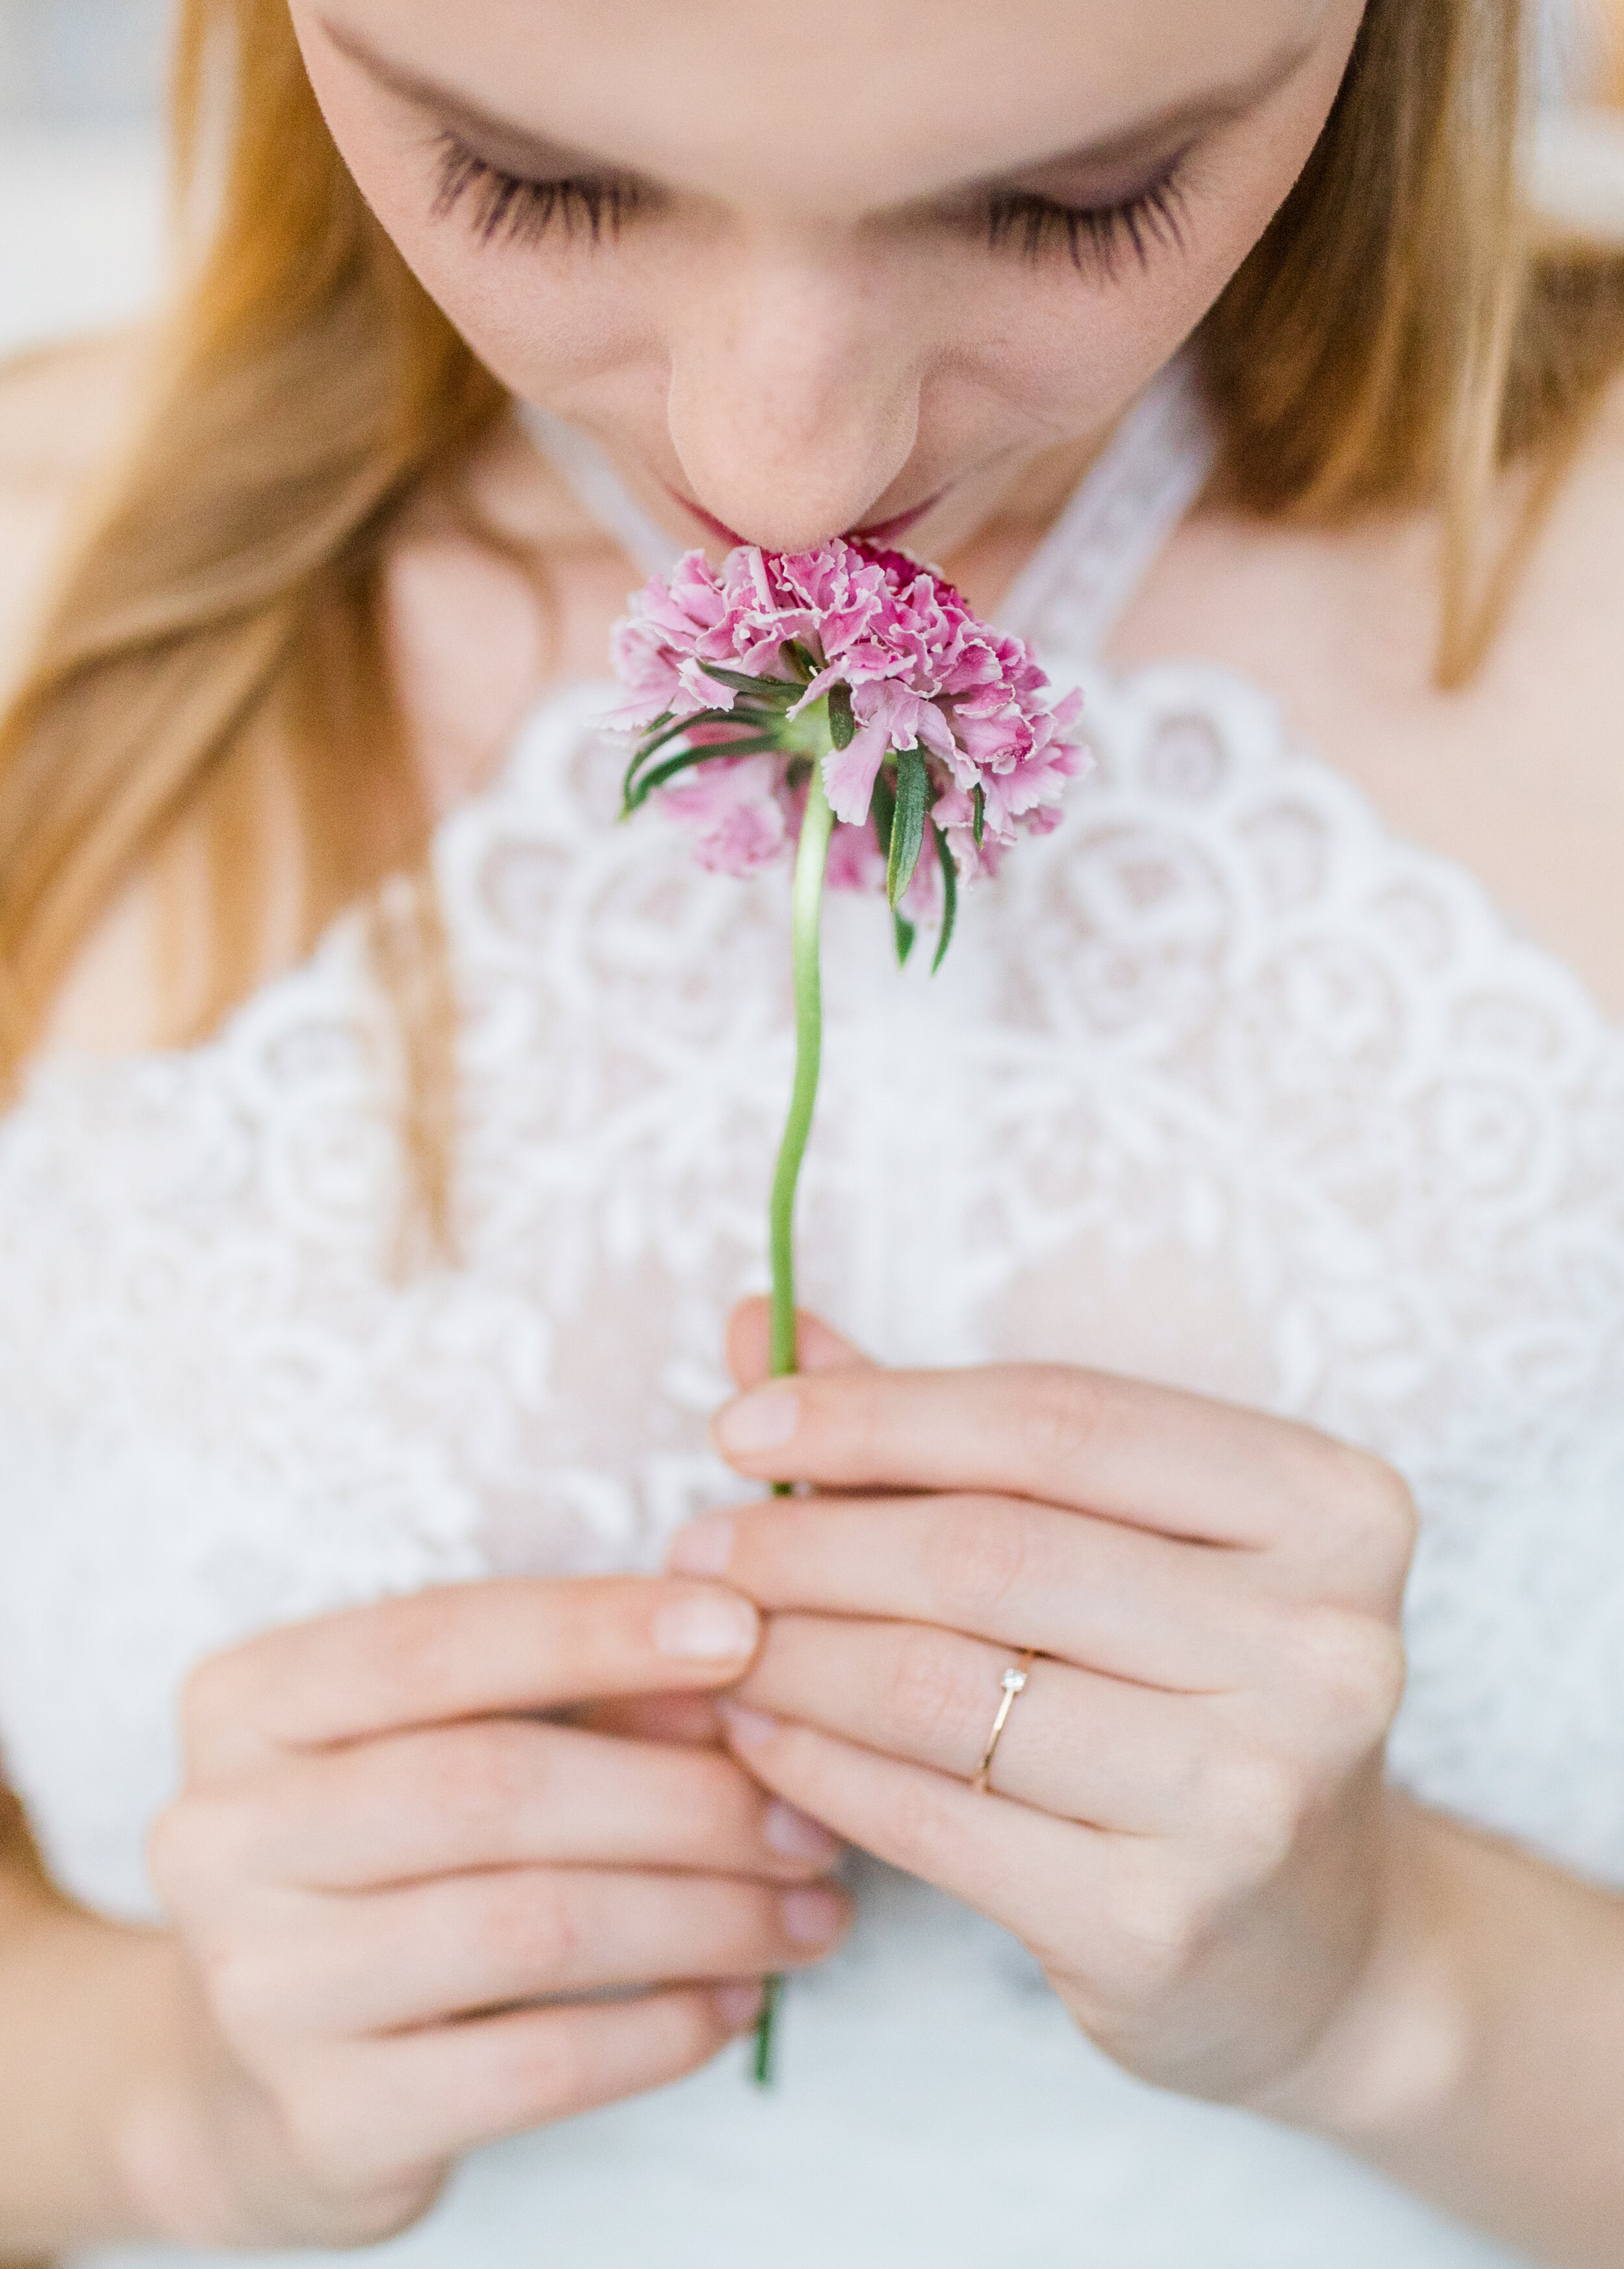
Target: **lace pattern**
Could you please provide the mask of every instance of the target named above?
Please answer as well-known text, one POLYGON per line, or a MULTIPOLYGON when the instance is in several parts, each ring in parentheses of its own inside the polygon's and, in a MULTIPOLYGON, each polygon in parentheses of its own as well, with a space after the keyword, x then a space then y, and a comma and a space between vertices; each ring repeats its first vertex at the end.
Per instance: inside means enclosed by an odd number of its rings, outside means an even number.
MULTIPOLYGON (((943 974, 890 968, 882 908, 837 899, 827 928, 828 1070, 804 1190, 804 1294, 884 1359, 946 1363, 1038 1356, 1142 1372, 1310 1420, 1391 1458, 1418 1492, 1424 1534, 1407 1610, 1414 1671, 1392 1750, 1394 1772, 1428 1799, 1618 1886, 1624 1878, 1624 1044, 1569 971, 1517 935, 1467 874, 1387 834, 1358 794, 1293 741, 1275 704, 1217 668, 1173 663, 1121 677, 1061 649, 1045 660, 1083 685, 1099 767, 1059 830, 970 897, 943 974)), ((591 729, 607 688, 550 698, 498 783, 442 828, 437 858, 463 1014, 457 1268, 393 1275, 399 1185, 387 1068, 357 920, 196 1050, 128 1062, 52 1061, 0 1128, 0 1739, 61 1881, 93 1906, 148 1915, 142 1840, 175 1781, 174 1696, 193 1660, 255 1629, 394 1592, 512 1569, 565 1573, 651 1564, 675 1525, 733 1487, 704 1445, 727 1304, 764 1281, 764 1195, 791 1064, 785 879, 706 876, 661 824, 612 824, 620 755, 591 729)), ((1193 2227, 1211 2269, 1326 2264, 1487 2264, 1502 2258, 1303 2141, 1133 2090, 1071 2038, 1013 1950, 895 1884, 898 1931, 808 1991, 840 2042, 808 2082, 808 2135, 838 2128, 845 2073, 885 2054, 877 1984, 931 1945, 941 2046, 913 2064, 912 2117, 994 2140, 1038 2231, 1087 2228, 1124 2263, 1185 2260, 1193 2227), (1197 2223, 1147 2170, 1178 2150, 1197 2223), (996 2063, 1007 2120, 990 2125, 984 2073, 996 2063)), ((1124 542, 1113 497, 1162 526, 1202 476, 1185 413, 1163 395, 1104 466, 1017 598, 1040 621, 1091 636, 1146 547, 1124 542)), ((680 2095, 608 2116, 579 2164, 545 2138, 525 2160, 590 2249, 616 2150, 632 2153, 652 2232, 671 2228, 663 2153, 700 2131, 680 2095)), ((402 2258, 483 2262, 506 2159, 431 2241, 402 2258)), ((860 2184, 897 2139, 839 2131, 860 2184)), ((993 2236, 966 2208, 956 2259, 980 2269, 993 2236)))
MULTIPOLYGON (((1389 839, 1354 790, 1290 744, 1273 704, 1214 669, 1167 665, 1124 682, 1082 672, 1101 771, 1060 830, 971 900, 956 954, 937 980, 890 972, 874 908, 837 903, 830 925, 829 1081, 807 1182, 806 1290, 882 1356, 945 1362, 1039 1354, 1139 1369, 1308 1418, 1391 1457, 1417 1488, 1427 1525, 1409 1611, 1414 1673, 1393 1754, 1399 1771, 1432 1798, 1624 1882, 1624 1678, 1612 1639, 1624 1600, 1624 1050, 1573 977, 1511 933, 1473 881, 1389 839)), ((727 1302, 760 1279, 764 1192, 789 1062, 779 877, 746 885, 698 873, 661 828, 610 824, 617 755, 589 730, 600 690, 551 704, 499 786, 444 830, 439 865, 466 1009, 461 1268, 395 1281, 388 1263, 400 1185, 368 978, 353 922, 201 1050, 131 1063, 49 1065, 0 1132, 0 1396, 8 1453, 0 1709, 13 1767, 74 1888, 141 1911, 137 1807, 162 1796, 171 1693, 187 1659, 263 1622, 498 1567, 572 1571, 647 1563, 674 1525, 727 1485, 702 1445, 727 1302)))

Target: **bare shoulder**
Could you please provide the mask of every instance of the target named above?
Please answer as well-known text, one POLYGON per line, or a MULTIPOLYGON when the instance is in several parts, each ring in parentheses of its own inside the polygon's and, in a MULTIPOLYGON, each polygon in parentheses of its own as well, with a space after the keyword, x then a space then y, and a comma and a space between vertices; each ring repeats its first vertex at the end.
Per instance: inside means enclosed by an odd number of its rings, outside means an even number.
POLYGON ((137 335, 127 335, 35 351, 0 365, 0 689, 11 680, 23 656, 41 598, 80 496, 117 446, 138 397, 144 363, 144 343, 137 335))
MULTIPOLYGON (((1328 528, 1198 513, 1179 533, 1124 623, 1118 658, 1132 665, 1174 652, 1215 660, 1269 688, 1281 702, 1293 737, 1362 788, 1394 833, 1473 869, 1507 913, 1575 968, 1612 1014, 1624 1016, 1624 921, 1616 880, 1624 833, 1624 376, 1600 402, 1538 526, 1488 654, 1465 687, 1442 688, 1437 678, 1442 531, 1434 515, 1384 515, 1328 528)), ((1508 484, 1497 535, 1514 526, 1531 477, 1527 468, 1508 484)))

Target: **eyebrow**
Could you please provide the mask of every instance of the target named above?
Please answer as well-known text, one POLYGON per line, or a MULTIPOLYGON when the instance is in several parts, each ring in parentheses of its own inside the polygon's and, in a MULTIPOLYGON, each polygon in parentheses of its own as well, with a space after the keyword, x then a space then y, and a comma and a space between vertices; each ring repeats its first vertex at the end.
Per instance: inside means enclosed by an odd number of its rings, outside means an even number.
MULTIPOLYGON (((1065 152, 1031 159, 934 192, 943 196, 993 183, 1079 170, 1126 167, 1194 142, 1205 133, 1245 113, 1281 85, 1306 58, 1311 41, 1286 42, 1246 79, 1219 86, 1151 113, 1115 133, 1065 152)), ((322 28, 335 47, 388 91, 437 115, 442 122, 504 171, 541 181, 633 170, 489 111, 461 92, 395 62, 349 29, 323 18, 322 28)))

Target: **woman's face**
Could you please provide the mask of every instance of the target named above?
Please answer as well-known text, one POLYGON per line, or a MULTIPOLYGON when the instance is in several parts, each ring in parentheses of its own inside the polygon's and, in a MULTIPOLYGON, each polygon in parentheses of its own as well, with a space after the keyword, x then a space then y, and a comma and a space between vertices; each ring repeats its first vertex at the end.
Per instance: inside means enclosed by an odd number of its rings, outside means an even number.
POLYGON ((682 536, 794 549, 852 528, 882 530, 939 557, 963 540, 1029 469, 1086 449, 1192 329, 1285 197, 1327 117, 1355 37, 1362 0, 823 0, 802 11, 745 0, 291 0, 314 85, 347 163, 403 255, 483 359, 513 391, 594 432, 637 491, 682 536))

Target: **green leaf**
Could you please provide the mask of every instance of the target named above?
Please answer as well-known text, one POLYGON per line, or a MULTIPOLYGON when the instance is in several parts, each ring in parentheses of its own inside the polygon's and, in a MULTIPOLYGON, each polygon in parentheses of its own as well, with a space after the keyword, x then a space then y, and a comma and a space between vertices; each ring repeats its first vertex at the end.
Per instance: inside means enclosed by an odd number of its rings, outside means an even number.
POLYGON ((736 691, 756 696, 764 703, 787 706, 800 697, 804 689, 801 684, 768 677, 758 677, 727 669, 712 663, 704 663, 699 666, 706 676, 736 691))
POLYGON ((642 769, 658 750, 698 725, 734 722, 731 713, 719 710, 710 710, 652 728, 639 745, 629 766, 623 783, 623 817, 631 807, 628 801, 638 776, 642 769))
POLYGON ((942 920, 936 950, 932 965, 933 976, 940 970, 952 938, 956 915, 958 879, 956 867, 944 831, 932 821, 932 831, 941 870, 944 893, 942 920))
POLYGON ((802 684, 808 684, 818 675, 823 666, 807 647, 799 640, 787 641, 781 651, 788 656, 790 667, 801 676, 802 684))
POLYGON ((973 821, 973 839, 978 851, 981 848, 984 838, 985 812, 985 796, 984 788, 978 785, 973 793, 974 817, 973 821))
POLYGON ((729 721, 757 732, 770 732, 776 736, 781 736, 786 729, 785 713, 781 709, 764 707, 740 701, 729 714, 729 721))
POLYGON ((622 818, 630 817, 643 806, 651 794, 683 772, 707 759, 715 751, 708 749, 684 750, 673 758, 665 760, 629 788, 623 807, 622 818))
POLYGON ((896 810, 889 853, 887 883, 889 901, 894 912, 912 880, 922 846, 929 795, 929 783, 923 750, 917 747, 901 752, 897 760, 896 810))
POLYGON ((880 853, 889 861, 896 805, 895 793, 885 770, 882 766, 876 775, 871 805, 871 815, 880 853))
POLYGON ((775 751, 779 743, 771 737, 763 736, 734 742, 704 745, 668 758, 643 775, 628 793, 622 816, 625 817, 641 808, 650 795, 683 771, 696 765, 722 758, 775 751))
POLYGON ((668 722, 661 728, 653 728, 639 744, 629 765, 625 776, 624 787, 628 792, 639 770, 661 747, 679 737, 688 730, 690 721, 684 718, 673 723, 668 722))
POLYGON ((834 750, 842 750, 849 747, 855 735, 856 728, 850 689, 843 684, 837 684, 830 691, 828 698, 830 735, 834 750))
POLYGON ((915 926, 898 914, 893 913, 897 957, 899 967, 905 966, 914 944, 917 934, 915 926))

